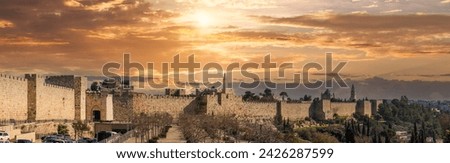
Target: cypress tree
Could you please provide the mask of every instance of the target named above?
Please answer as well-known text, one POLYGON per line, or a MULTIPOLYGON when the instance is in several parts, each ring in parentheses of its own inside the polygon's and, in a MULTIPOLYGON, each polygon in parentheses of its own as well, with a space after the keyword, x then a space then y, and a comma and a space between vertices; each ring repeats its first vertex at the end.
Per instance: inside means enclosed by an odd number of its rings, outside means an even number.
POLYGON ((372 142, 375 143, 377 143, 377 134, 373 134, 372 138, 372 142))
POLYGON ((370 130, 371 132, 370 127, 370 120, 368 117, 367 122, 367 136, 370 136, 370 130))
POLYGON ((422 124, 421 137, 421 143, 425 143, 426 142, 425 129, 425 124, 422 120, 422 124))
POLYGON ((366 124, 363 123, 362 130, 362 135, 365 136, 366 134, 366 124))
POLYGON ((381 140, 381 135, 380 137, 379 133, 377 133, 378 137, 377 135, 378 141, 377 139, 378 143, 379 143, 383 142, 381 140))
POLYGON ((356 142, 355 137, 355 132, 353 126, 348 123, 346 123, 345 132, 345 138, 347 143, 354 143, 356 142))
POLYGON ((411 133, 411 138, 410 142, 413 143, 417 143, 417 125, 415 121, 414 123, 414 127, 412 135, 411 133))

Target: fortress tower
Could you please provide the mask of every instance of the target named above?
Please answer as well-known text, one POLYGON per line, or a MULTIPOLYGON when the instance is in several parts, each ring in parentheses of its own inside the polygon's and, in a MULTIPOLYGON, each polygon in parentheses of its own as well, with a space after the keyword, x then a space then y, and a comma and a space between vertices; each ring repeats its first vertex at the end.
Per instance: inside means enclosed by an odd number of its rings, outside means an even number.
POLYGON ((222 93, 225 94, 226 94, 226 75, 225 72, 223 76, 222 89, 222 93))
POLYGON ((87 77, 84 77, 80 76, 78 77, 74 77, 74 88, 75 108, 75 120, 80 120, 82 121, 86 119, 86 97, 87 81, 87 77))
POLYGON ((28 98, 27 105, 27 120, 31 121, 35 121, 36 119, 37 101, 36 98, 37 84, 38 82, 42 82, 45 81, 41 78, 40 78, 35 74, 25 74, 25 79, 27 79, 27 87, 28 85, 27 94, 27 100, 28 98), (40 80, 42 81, 37 81, 40 80))
POLYGON ((351 94, 349 101, 350 100, 351 101, 355 101, 356 99, 355 88, 353 84, 352 83, 351 94))

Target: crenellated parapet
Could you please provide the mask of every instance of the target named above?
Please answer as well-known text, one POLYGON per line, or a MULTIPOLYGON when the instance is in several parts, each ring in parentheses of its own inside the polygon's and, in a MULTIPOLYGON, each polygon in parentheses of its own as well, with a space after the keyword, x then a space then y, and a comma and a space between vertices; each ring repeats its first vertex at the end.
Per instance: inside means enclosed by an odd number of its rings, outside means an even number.
POLYGON ((177 96, 163 95, 154 95, 142 93, 136 93, 132 94, 133 98, 137 98, 149 100, 161 99, 165 99, 182 100, 192 100, 196 98, 196 96, 186 95, 177 96))
POLYGON ((256 105, 261 104, 265 105, 263 104, 271 104, 269 105, 275 104, 278 102, 276 101, 242 101, 242 103, 250 105, 255 104, 256 105))
POLYGON ((0 72, 0 78, 2 79, 11 80, 11 82, 14 81, 19 81, 26 82, 27 80, 27 79, 20 77, 9 75, 5 74, 1 74, 0 72))
POLYGON ((43 86, 46 87, 54 88, 63 90, 74 91, 74 89, 72 88, 65 87, 57 85, 50 84, 46 83, 43 83, 43 86))
POLYGON ((61 75, 57 76, 46 76, 45 83, 59 86, 69 88, 75 88, 75 76, 73 75, 61 75))

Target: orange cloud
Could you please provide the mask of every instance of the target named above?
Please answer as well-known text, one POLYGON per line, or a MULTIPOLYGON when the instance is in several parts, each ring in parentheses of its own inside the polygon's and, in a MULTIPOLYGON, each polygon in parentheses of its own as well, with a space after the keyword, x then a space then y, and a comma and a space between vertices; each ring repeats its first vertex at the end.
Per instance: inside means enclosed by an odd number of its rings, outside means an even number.
MULTIPOLYGON (((393 67, 405 67, 409 64, 385 65, 386 60, 409 59, 424 57, 429 57, 427 61, 431 63, 433 59, 445 60, 450 51, 449 43, 450 15, 393 15, 385 14, 379 15, 367 14, 336 14, 329 10, 319 9, 312 15, 292 16, 292 12, 285 11, 279 8, 281 3, 273 1, 238 2, 232 1, 215 1, 211 8, 202 1, 150 2, 143 0, 44 0, 38 1, 14 0, 16 1, 0 1, 0 70, 5 71, 16 71, 20 72, 43 71, 80 74, 80 73, 97 74, 101 71, 102 65, 108 62, 122 62, 122 53, 131 53, 133 60, 143 63, 150 62, 157 64, 171 61, 174 55, 181 54, 184 59, 191 54, 196 54, 196 59, 203 64, 210 62, 217 62, 224 66, 232 62, 245 63, 252 61, 261 62, 263 56, 271 52, 275 63, 294 62, 301 66, 307 62, 323 62, 323 53, 330 52, 337 54, 334 59, 353 61, 357 65, 347 69, 349 76, 353 73, 364 74, 361 70, 368 71, 373 74, 386 72, 393 67), (200 20, 183 19, 202 10, 211 21, 207 26, 199 26, 200 20), (270 16, 248 16, 255 13, 274 14, 270 16), (357 66, 376 67, 376 70, 366 69, 357 66), (215 10, 225 4, 224 11, 215 10), (260 8, 272 7, 269 12, 260 8), (286 16, 282 17, 274 16, 275 14, 286 16)), ((414 65, 421 61, 414 60, 407 63, 414 65)), ((443 65, 440 69, 450 68, 443 65)), ((359 8, 344 13, 363 9, 359 8)), ((441 71, 436 73, 448 73, 441 71)))
POLYGON ((450 49, 445 43, 438 39, 419 40, 416 38, 432 38, 436 35, 444 35, 448 39, 450 24, 450 16, 446 15, 369 15, 354 14, 350 15, 332 15, 317 17, 313 15, 307 15, 294 17, 280 18, 264 16, 255 18, 266 23, 272 23, 282 25, 286 24, 293 25, 300 27, 308 27, 315 28, 320 31, 320 29, 327 29, 332 31, 316 34, 310 34, 319 45, 325 46, 331 44, 335 46, 350 47, 350 48, 365 49, 372 52, 377 55, 398 56, 407 56, 422 55, 424 51, 428 54, 436 54, 441 55, 448 54, 450 49))
POLYGON ((60 45, 64 45, 69 44, 68 42, 60 41, 44 41, 36 40, 31 38, 25 37, 20 37, 16 38, 0 38, 0 43, 3 44, 7 45, 26 46, 43 46, 60 45))
POLYGON ((14 27, 14 24, 12 22, 5 20, 1 20, 0 18, 0 28, 9 28, 14 27))

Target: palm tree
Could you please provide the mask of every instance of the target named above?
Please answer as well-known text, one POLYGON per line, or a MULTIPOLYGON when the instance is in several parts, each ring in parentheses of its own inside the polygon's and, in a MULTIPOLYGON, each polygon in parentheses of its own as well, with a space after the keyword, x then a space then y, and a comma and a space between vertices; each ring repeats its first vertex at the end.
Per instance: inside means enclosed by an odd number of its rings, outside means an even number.
POLYGON ((272 91, 271 89, 267 88, 264 90, 264 96, 267 97, 273 96, 272 91))
POLYGON ((283 93, 282 91, 279 95, 282 97, 282 101, 285 101, 285 98, 288 97, 289 97, 287 93, 283 91, 283 93))
POLYGON ((305 94, 303 98, 303 101, 311 101, 312 99, 312 97, 305 94))
POLYGON ((243 101, 249 101, 254 99, 255 94, 250 91, 246 91, 243 97, 242 96, 243 101))
POLYGON ((100 84, 96 81, 92 83, 90 87, 90 90, 93 91, 100 91, 100 84))
POLYGON ((264 93, 260 93, 261 97, 262 96, 261 100, 266 101, 272 101, 274 100, 272 90, 271 90, 268 88, 267 87, 264 91, 264 93))

